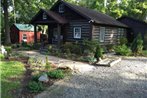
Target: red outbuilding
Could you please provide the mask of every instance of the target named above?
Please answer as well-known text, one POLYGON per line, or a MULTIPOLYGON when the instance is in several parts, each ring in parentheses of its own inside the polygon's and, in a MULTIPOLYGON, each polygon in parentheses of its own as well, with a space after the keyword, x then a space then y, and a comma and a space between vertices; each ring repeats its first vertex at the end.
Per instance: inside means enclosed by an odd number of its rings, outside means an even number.
MULTIPOLYGON (((13 43, 22 43, 22 41, 29 43, 33 43, 34 41, 34 26, 29 24, 13 24, 10 29, 10 35, 12 44, 13 43)), ((37 40, 40 41, 40 32, 37 32, 37 40)))

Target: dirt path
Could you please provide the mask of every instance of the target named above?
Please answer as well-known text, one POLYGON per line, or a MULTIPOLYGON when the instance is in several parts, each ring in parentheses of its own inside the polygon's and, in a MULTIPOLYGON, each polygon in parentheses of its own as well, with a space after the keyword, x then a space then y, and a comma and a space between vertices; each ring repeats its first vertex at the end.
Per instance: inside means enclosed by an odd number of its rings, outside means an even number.
POLYGON ((60 81, 56 83, 46 91, 34 97, 37 98, 147 98, 147 58, 140 57, 134 58, 136 57, 132 58, 123 59, 120 63, 115 66, 111 67, 97 67, 94 71, 85 73, 83 74, 76 74, 70 79, 65 79, 64 81, 60 81))

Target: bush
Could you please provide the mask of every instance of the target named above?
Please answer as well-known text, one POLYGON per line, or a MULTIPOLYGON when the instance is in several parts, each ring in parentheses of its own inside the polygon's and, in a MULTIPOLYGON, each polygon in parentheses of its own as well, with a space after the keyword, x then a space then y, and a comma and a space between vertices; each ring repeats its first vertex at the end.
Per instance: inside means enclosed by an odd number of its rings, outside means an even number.
POLYGON ((121 44, 119 45, 124 45, 125 43, 125 46, 128 42, 127 38, 120 38, 119 43, 121 44))
POLYGON ((31 81, 30 83, 29 81, 28 88, 31 92, 36 93, 44 90, 44 88, 41 82, 31 81))
POLYGON ((39 74, 34 75, 32 76, 32 80, 38 82, 40 80, 38 80, 41 75, 39 74))
POLYGON ((94 53, 96 49, 97 44, 98 46, 98 41, 94 40, 89 41, 89 40, 86 39, 82 41, 82 47, 83 45, 82 50, 84 50, 82 51, 87 50, 91 52, 94 53))
POLYGON ((45 69, 50 70, 51 66, 51 65, 48 61, 48 57, 46 55, 46 60, 45 69))
POLYGON ((21 45, 24 47, 28 47, 27 42, 22 41, 21 45))
POLYGON ((141 35, 142 34, 138 34, 138 35, 134 40, 131 46, 131 49, 134 54, 138 55, 142 54, 143 48, 143 41, 141 35))
POLYGON ((114 45, 112 44, 104 46, 106 47, 105 50, 105 52, 113 52, 114 50, 114 45))
POLYGON ((7 55, 8 54, 12 53, 12 49, 11 46, 6 46, 5 49, 7 51, 7 55))
POLYGON ((120 45, 115 47, 114 48, 114 49, 116 53, 116 54, 120 55, 127 56, 131 55, 131 49, 129 48, 125 45, 120 45))
POLYGON ((103 49, 99 46, 101 45, 97 45, 95 55, 95 59, 96 57, 98 61, 100 57, 101 59, 103 55, 102 51, 103 53, 103 49))
POLYGON ((73 53, 74 54, 81 55, 82 53, 82 51, 80 45, 77 43, 67 43, 62 46, 62 51, 65 53, 69 54, 73 53))
POLYGON ((87 63, 92 64, 96 62, 97 61, 96 58, 92 57, 88 56, 90 57, 85 57, 79 60, 86 62, 89 62, 87 63))
POLYGON ((0 53, 0 60, 2 60, 6 57, 4 55, 0 53))
POLYGON ((47 75, 52 78, 59 79, 61 79, 65 77, 65 76, 62 70, 55 70, 47 72, 47 75))

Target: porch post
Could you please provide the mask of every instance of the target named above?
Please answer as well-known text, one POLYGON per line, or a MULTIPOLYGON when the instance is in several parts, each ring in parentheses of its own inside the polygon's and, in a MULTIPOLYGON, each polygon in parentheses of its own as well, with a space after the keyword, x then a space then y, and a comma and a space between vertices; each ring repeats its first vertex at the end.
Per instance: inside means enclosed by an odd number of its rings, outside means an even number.
POLYGON ((34 26, 34 44, 38 43, 37 42, 37 35, 36 24, 34 26))
POLYGON ((60 39, 61 31, 61 25, 59 24, 57 24, 57 28, 58 36, 58 43, 57 41, 58 45, 57 43, 58 49, 60 48, 61 41, 60 43, 61 37, 60 39))

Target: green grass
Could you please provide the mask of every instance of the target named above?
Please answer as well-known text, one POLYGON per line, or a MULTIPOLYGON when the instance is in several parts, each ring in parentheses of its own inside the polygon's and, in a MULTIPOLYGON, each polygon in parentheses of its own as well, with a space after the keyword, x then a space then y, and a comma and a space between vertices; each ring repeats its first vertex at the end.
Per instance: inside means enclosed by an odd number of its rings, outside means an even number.
POLYGON ((19 88, 21 85, 21 83, 20 82, 25 70, 25 69, 22 63, 21 62, 13 61, 9 61, 5 62, 7 61, 4 61, 0 62, 0 68, 1 72, 0 70, 1 76, 1 98, 13 98, 13 94, 12 96, 11 91, 12 91, 19 88))
POLYGON ((147 50, 143 50, 143 56, 146 56, 147 58, 147 50))

